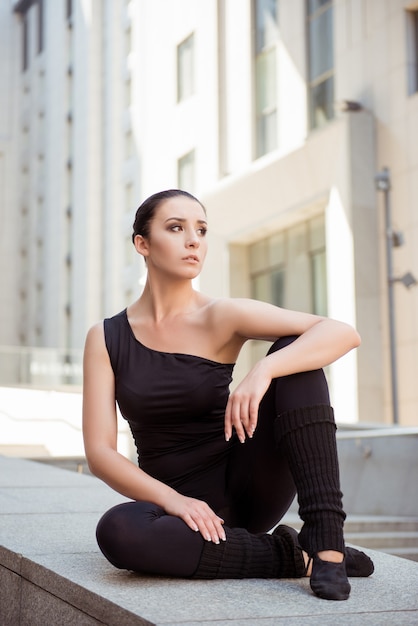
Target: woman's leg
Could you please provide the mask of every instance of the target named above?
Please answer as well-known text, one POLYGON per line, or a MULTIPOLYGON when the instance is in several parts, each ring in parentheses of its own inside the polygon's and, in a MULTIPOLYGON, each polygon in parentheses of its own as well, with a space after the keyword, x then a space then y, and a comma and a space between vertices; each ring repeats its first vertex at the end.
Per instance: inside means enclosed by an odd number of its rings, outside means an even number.
MULTIPOLYGON (((329 405, 329 394, 326 379, 322 370, 315 370, 283 377, 273 380, 260 405, 258 424, 253 438, 244 444, 237 443, 232 451, 228 473, 228 482, 231 505, 231 525, 241 525, 253 532, 266 532, 277 524, 288 510, 296 494, 296 488, 290 459, 286 451, 278 449, 275 422, 278 415, 309 406, 322 405, 329 405)), ((282 337, 271 346, 269 353, 281 349, 296 339, 296 337, 282 337)))
MULTIPOLYGON (((343 534, 345 515, 342 506, 342 494, 340 488, 339 466, 336 439, 336 427, 332 408, 330 404, 328 388, 323 370, 315 370, 275 379, 275 401, 276 417, 274 425, 275 437, 278 453, 286 456, 292 476, 296 486, 299 506, 299 514, 304 523, 299 538, 302 547, 311 555, 324 550, 331 550, 343 553, 345 549, 343 534)), ((280 347, 293 341, 295 337, 281 340, 280 347)), ((278 349, 277 341, 272 350, 278 349)))
MULTIPOLYGON (((296 489, 299 506, 299 514, 304 523, 299 538, 300 545, 314 559, 310 582, 312 590, 322 598, 337 600, 348 599, 350 589, 345 564, 342 560, 345 550, 343 531, 345 516, 342 506, 334 420, 325 377, 322 370, 315 370, 274 379, 260 406, 258 424, 253 439, 235 452, 236 459, 250 468, 245 490, 241 494, 239 499, 232 500, 237 516, 245 516, 246 527, 252 529, 279 521, 283 505, 291 492, 291 484, 296 489)), ((275 342, 269 352, 281 349, 297 338, 287 337, 275 342)))
POLYGON ((202 579, 227 578, 269 578, 300 577, 304 575, 305 564, 294 534, 285 527, 280 527, 274 535, 252 535, 247 530, 238 528, 225 528, 227 540, 218 544, 205 541, 199 533, 193 531, 179 518, 165 514, 162 508, 147 502, 130 502, 113 507, 100 520, 97 529, 97 539, 101 550, 108 560, 116 567, 143 573, 179 577, 190 577, 202 579))
POLYGON ((145 502, 129 502, 115 506, 104 514, 97 525, 96 536, 100 548, 106 558, 117 568, 153 574, 167 575, 188 576, 196 570, 199 560, 203 545, 203 537, 189 529, 180 518, 166 515, 163 509, 151 503, 145 502))

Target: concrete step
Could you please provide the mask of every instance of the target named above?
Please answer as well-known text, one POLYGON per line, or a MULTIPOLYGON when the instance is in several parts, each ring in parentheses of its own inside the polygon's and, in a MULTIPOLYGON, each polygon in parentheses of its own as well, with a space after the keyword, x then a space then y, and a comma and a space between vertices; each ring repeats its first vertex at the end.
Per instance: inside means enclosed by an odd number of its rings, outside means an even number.
POLYGON ((363 532, 355 533, 345 532, 345 536, 347 543, 351 543, 356 545, 370 548, 376 550, 382 549, 383 545, 385 548, 418 548, 418 532, 363 532))
MULTIPOLYGON (((367 549, 374 550, 418 562, 418 519, 409 517, 367 516, 348 516, 345 525, 345 538, 347 543, 367 549)), ((287 515, 283 522, 300 529, 302 524, 297 514, 293 512, 287 515)))
POLYGON ((378 550, 386 554, 395 556, 413 561, 418 562, 418 547, 401 548, 397 547, 398 548, 386 548, 383 550, 378 550))
MULTIPOLYGON (((348 533, 377 532, 378 533, 385 532, 414 532, 418 533, 418 518, 412 517, 398 517, 376 516, 348 516, 344 526, 346 535, 348 533)), ((282 523, 286 523, 298 529, 303 525, 297 513, 287 513, 282 523)))
POLYGON ((379 533, 386 532, 414 532, 418 533, 418 519, 412 518, 395 517, 391 518, 382 516, 383 517, 347 518, 345 525, 345 533, 377 532, 379 533))

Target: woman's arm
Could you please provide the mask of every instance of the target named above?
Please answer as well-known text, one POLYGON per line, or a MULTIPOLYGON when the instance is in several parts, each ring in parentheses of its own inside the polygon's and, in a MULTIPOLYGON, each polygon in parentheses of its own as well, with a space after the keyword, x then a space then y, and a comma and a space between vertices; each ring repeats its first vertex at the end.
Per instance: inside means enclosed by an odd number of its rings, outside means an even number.
POLYGON ((225 534, 222 526, 223 520, 216 515, 205 502, 183 496, 168 486, 150 476, 117 451, 117 421, 115 401, 115 386, 114 377, 104 339, 103 324, 98 324, 91 329, 87 335, 84 353, 83 408, 83 432, 85 451, 88 464, 92 473, 123 495, 134 500, 148 501, 159 505, 168 513, 179 517, 192 529, 200 532, 204 538, 218 543, 220 539, 225 540, 225 534))
POLYGON ((228 441, 234 427, 241 442, 245 441, 245 433, 251 438, 256 426, 259 404, 273 378, 321 368, 333 362, 360 344, 360 338, 356 330, 346 323, 323 317, 282 309, 269 304, 250 300, 231 300, 229 306, 228 319, 233 320, 235 333, 244 341, 248 339, 267 339, 273 341, 279 337, 297 335, 297 339, 289 345, 261 359, 251 370, 230 396, 226 410, 225 423, 225 436, 228 441))

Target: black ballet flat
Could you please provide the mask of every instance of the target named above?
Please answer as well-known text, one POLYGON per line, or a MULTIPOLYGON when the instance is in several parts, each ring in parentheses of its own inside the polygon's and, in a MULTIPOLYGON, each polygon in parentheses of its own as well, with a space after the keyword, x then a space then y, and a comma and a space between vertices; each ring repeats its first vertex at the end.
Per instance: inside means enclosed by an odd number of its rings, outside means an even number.
MULTIPOLYGON (((374 573, 374 563, 365 553, 355 548, 345 546, 345 565, 347 577, 367 577, 374 573)), ((280 528, 286 529, 292 537, 296 547, 298 550, 302 551, 302 547, 300 545, 297 531, 290 527, 282 525, 280 528)), ((308 564, 305 569, 304 576, 307 576, 307 572, 312 559, 310 559, 308 564)))
POLYGON ((321 560, 316 553, 311 559, 312 563, 312 571, 310 579, 310 585, 313 592, 320 598, 328 600, 336 600, 340 601, 348 599, 351 590, 351 586, 347 577, 345 559, 340 563, 335 563, 321 560))
POLYGON ((348 577, 369 577, 374 571, 374 565, 372 560, 363 552, 351 547, 345 547, 345 558, 346 572, 348 577))

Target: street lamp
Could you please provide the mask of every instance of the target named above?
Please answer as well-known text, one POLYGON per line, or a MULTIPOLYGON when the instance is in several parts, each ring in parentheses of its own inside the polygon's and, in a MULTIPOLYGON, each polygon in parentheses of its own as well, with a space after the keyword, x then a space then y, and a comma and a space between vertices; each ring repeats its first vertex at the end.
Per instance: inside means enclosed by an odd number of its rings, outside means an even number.
POLYGON ((386 258, 388 293, 388 310, 389 324, 390 346, 391 382, 393 423, 399 424, 398 403, 397 374, 396 341, 395 338, 395 321, 394 292, 393 287, 395 282, 401 282, 405 287, 409 288, 417 283, 417 281, 410 271, 400 277, 394 277, 393 272, 392 251, 393 247, 398 247, 404 244, 403 234, 392 229, 390 194, 391 184, 389 168, 385 167, 376 174, 375 179, 376 189, 383 192, 384 196, 386 239, 386 258))

